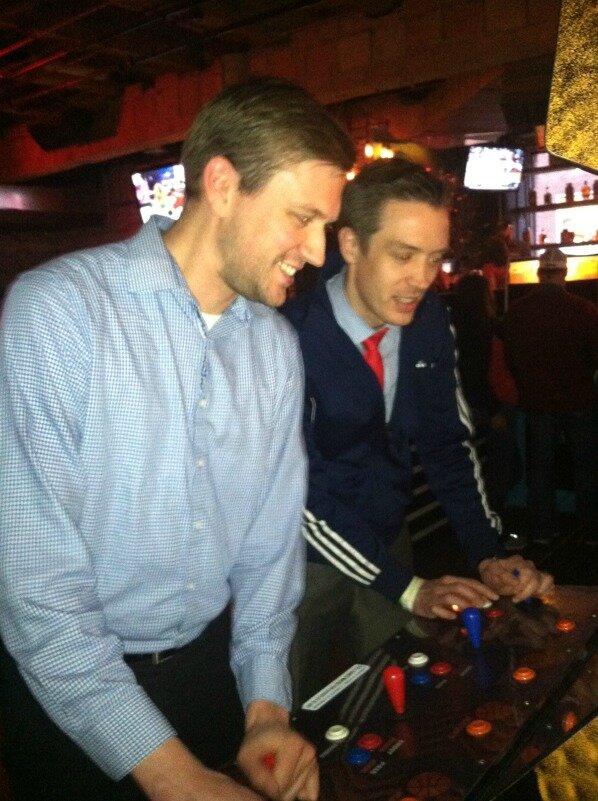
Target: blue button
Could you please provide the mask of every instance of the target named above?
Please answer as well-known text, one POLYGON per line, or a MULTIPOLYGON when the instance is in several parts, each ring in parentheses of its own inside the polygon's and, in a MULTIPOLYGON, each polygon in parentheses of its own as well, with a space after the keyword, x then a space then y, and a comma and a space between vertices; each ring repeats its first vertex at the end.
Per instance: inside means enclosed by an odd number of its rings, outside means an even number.
POLYGON ((427 671, 417 671, 412 674, 410 678, 411 682, 415 685, 419 686, 423 686, 428 685, 431 681, 431 674, 427 671))
POLYGON ((345 756, 345 760, 349 765, 360 766, 368 762, 372 757, 370 752, 364 748, 355 747, 348 751, 345 756))

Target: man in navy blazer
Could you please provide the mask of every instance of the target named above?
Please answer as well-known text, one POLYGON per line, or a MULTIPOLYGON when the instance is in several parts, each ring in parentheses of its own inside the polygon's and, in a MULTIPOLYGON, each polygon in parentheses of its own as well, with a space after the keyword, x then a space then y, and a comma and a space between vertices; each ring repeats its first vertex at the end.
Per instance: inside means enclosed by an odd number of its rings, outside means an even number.
POLYGON ((501 522, 488 506, 478 458, 470 440, 472 429, 468 408, 459 385, 454 339, 444 301, 429 290, 449 245, 449 207, 444 184, 424 168, 410 162, 396 159, 370 163, 345 188, 338 226, 340 256, 332 270, 325 268, 314 290, 285 305, 283 312, 298 331, 306 372, 304 431, 310 466, 309 489, 302 528, 308 543, 307 591, 298 612, 298 629, 291 656, 295 704, 300 704, 330 678, 330 644, 338 633, 349 639, 352 658, 359 661, 399 628, 409 613, 453 619, 460 608, 483 605, 506 594, 516 601, 551 590, 552 578, 518 555, 502 559, 499 541, 501 522), (416 449, 433 492, 442 505, 477 578, 448 576, 428 581, 413 574, 405 514, 411 498, 412 448, 416 449), (364 358, 364 340, 385 328, 378 347, 384 374, 381 383, 364 358))

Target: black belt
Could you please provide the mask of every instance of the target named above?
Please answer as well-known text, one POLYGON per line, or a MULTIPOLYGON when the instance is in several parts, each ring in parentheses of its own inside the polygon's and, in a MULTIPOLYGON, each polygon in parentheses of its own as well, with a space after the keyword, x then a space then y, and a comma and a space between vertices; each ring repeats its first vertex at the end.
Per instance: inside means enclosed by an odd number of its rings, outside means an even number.
POLYGON ((144 663, 145 662, 157 665, 168 660, 183 650, 186 646, 182 648, 168 649, 163 651, 147 653, 127 654, 124 655, 124 661, 128 664, 144 663))
POLYGON ((213 641, 221 642, 225 642, 228 649, 229 629, 229 611, 227 607, 223 612, 218 615, 215 619, 211 621, 201 634, 194 640, 178 648, 169 649, 157 652, 136 653, 124 654, 124 661, 128 664, 139 664, 146 663, 154 665, 158 665, 187 650, 191 650, 195 646, 202 647, 213 641))

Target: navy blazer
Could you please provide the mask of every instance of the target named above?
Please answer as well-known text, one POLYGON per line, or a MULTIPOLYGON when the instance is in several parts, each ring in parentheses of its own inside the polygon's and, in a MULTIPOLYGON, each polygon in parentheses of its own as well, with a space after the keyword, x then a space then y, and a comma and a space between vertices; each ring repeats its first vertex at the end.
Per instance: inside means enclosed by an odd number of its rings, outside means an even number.
POLYGON ((335 320, 323 279, 314 290, 287 303, 281 310, 298 332, 305 366, 305 403, 304 432, 310 465, 309 490, 302 528, 308 543, 308 560, 331 564, 356 581, 381 592, 391 600, 398 600, 414 574, 396 563, 388 549, 402 527, 411 496, 412 465, 411 444, 415 446, 431 489, 444 509, 473 568, 484 558, 497 554, 500 520, 488 507, 477 454, 470 441, 471 427, 469 411, 458 382, 456 348, 446 305, 435 293, 427 292, 410 324, 402 328, 397 389, 390 421, 386 423, 382 389, 357 348, 335 320))

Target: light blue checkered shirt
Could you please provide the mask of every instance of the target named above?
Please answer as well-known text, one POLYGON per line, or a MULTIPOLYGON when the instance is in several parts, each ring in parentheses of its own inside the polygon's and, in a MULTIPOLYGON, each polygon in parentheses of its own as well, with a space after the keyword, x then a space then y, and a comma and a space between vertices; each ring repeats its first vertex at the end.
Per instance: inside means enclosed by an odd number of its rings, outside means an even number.
POLYGON ((163 244, 154 218, 128 241, 73 254, 21 275, 6 300, 0 342, 0 631, 30 687, 52 718, 111 776, 119 779, 175 732, 135 681, 121 654, 176 648, 194 639, 232 598, 234 606, 231 662, 244 704, 262 697, 289 707, 290 689, 286 661, 294 630, 293 610, 302 595, 305 558, 300 526, 307 470, 301 435, 303 367, 294 332, 281 314, 238 297, 209 332, 205 328, 198 307, 163 244))

